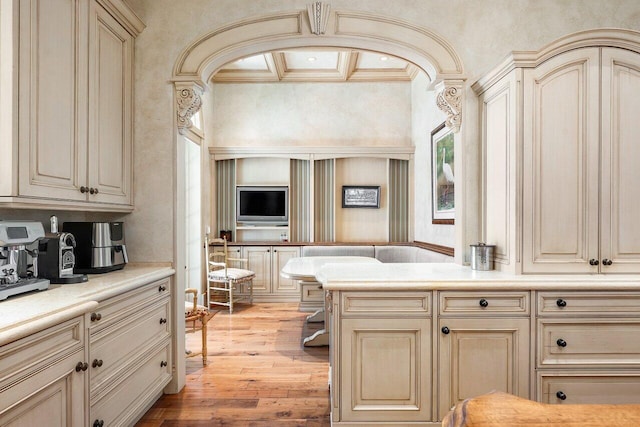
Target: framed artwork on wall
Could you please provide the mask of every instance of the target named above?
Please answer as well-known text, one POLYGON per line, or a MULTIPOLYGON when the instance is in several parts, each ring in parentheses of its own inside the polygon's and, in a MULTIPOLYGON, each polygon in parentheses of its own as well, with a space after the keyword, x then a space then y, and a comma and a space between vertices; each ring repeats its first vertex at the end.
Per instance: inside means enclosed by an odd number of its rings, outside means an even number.
POLYGON ((431 136, 431 160, 432 182, 432 224, 454 224, 455 210, 454 162, 454 135, 451 129, 447 129, 444 122, 432 131, 431 136))
POLYGON ((380 208, 380 186, 342 186, 342 208, 380 208))

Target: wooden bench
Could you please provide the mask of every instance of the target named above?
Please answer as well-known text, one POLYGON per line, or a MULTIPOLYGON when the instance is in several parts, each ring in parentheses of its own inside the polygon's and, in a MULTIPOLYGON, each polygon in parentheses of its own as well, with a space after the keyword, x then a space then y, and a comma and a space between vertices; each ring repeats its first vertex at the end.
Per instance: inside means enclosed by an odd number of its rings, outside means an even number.
POLYGON ((468 399, 455 406, 447 415, 442 422, 442 427, 547 427, 551 426, 574 427, 622 426, 640 426, 640 405, 630 404, 619 405, 607 404, 545 404, 532 401, 501 392, 493 392, 477 397, 468 399))

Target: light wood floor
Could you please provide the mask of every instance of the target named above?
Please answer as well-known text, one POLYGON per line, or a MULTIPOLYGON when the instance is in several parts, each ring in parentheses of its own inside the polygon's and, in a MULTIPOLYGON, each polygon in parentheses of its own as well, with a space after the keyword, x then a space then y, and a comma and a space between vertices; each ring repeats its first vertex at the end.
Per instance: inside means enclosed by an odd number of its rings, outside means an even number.
MULTIPOLYGON (((301 344, 304 329, 309 327, 304 321, 307 314, 299 312, 297 304, 254 304, 253 306, 239 305, 232 316, 221 310, 208 323, 208 344, 209 364, 204 368, 200 357, 187 358, 187 371, 186 386, 179 394, 162 396, 138 423, 138 427, 233 426, 253 427, 292 426, 320 427, 329 426, 328 347, 304 348, 301 344)), ((199 332, 187 335, 187 348, 198 350, 200 336, 199 332)))

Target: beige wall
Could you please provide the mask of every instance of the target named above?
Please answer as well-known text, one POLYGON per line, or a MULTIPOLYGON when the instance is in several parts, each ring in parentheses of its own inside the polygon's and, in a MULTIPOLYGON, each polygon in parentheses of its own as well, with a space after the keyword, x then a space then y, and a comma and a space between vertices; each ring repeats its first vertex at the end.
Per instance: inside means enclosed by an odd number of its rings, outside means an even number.
MULTIPOLYGON (((175 118, 172 86, 169 81, 174 63, 184 47, 200 36, 224 25, 253 16, 285 11, 306 9, 309 0, 284 0, 255 2, 231 0, 128 0, 148 26, 136 41, 135 170, 135 212, 128 217, 132 258, 143 261, 173 261, 173 227, 174 221, 173 182, 175 134, 175 118)), ((394 17, 437 32, 450 43, 462 59, 471 83, 512 50, 535 50, 564 35, 576 31, 601 27, 619 27, 640 30, 640 3, 636 0, 587 1, 583 0, 425 0, 421 1, 407 0, 337 0, 329 2, 333 10, 358 10, 394 17)), ((479 226, 479 201, 478 197, 479 167, 477 104, 475 96, 467 88, 463 116, 465 181, 467 185, 464 214, 467 218, 466 243, 477 241, 479 226)))

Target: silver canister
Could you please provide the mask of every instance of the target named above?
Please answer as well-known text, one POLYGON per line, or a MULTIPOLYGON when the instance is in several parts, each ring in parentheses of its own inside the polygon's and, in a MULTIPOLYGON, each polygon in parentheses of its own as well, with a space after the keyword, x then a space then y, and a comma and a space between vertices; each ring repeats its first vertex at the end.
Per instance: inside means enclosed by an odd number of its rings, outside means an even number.
POLYGON ((473 270, 486 271, 494 269, 494 263, 495 245, 487 245, 483 243, 479 243, 475 245, 470 245, 471 249, 471 267, 473 270))

